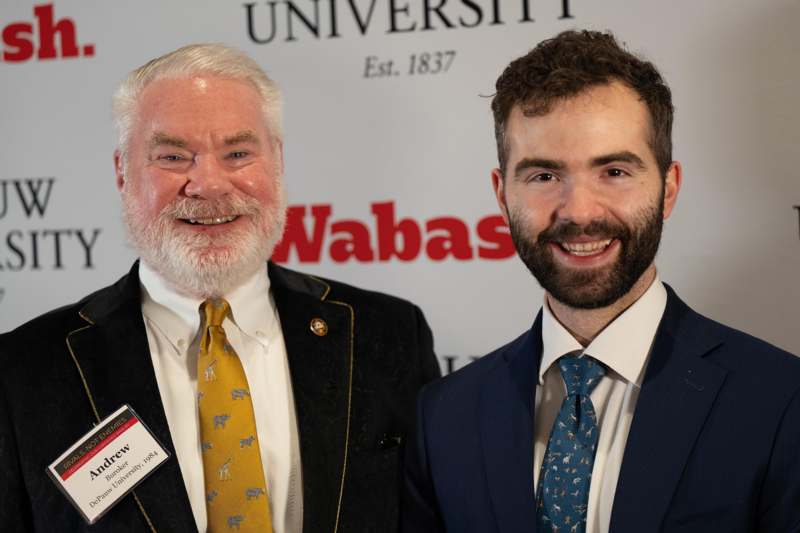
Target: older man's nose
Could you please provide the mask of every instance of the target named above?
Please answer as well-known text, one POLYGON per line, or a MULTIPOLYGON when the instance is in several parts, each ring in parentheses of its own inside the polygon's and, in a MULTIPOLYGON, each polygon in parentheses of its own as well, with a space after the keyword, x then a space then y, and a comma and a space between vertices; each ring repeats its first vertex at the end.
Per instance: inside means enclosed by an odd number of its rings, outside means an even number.
POLYGON ((184 189, 185 195, 192 198, 213 200, 221 197, 231 192, 233 187, 229 178, 225 170, 217 161, 215 157, 211 156, 197 156, 194 164, 187 174, 187 182, 184 189))

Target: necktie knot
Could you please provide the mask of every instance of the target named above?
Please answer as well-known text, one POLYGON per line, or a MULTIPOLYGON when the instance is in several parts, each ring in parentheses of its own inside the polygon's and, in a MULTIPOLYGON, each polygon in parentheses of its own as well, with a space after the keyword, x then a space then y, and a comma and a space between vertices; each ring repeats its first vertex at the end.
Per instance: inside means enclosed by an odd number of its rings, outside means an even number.
POLYGON ((593 358, 588 356, 581 357, 568 355, 561 358, 558 363, 567 389, 568 396, 576 395, 583 396, 589 396, 598 383, 601 377, 605 374, 605 370, 604 366, 593 358))
POLYGON ((206 299, 201 306, 205 319, 207 328, 213 326, 220 327, 225 319, 230 313, 230 305, 225 299, 221 298, 206 299))

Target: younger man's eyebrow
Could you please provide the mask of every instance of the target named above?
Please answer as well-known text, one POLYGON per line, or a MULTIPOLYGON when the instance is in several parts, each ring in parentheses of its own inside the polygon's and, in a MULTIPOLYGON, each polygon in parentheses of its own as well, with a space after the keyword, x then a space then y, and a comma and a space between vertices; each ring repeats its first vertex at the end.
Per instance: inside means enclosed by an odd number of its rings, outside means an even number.
POLYGON ((632 152, 628 151, 623 151, 600 156, 592 159, 591 163, 593 167, 603 166, 611 163, 618 162, 630 163, 636 166, 640 169, 645 169, 646 166, 643 160, 638 156, 632 152))
POLYGON ((564 162, 560 161, 541 158, 525 158, 518 162, 514 170, 515 175, 529 168, 541 168, 553 170, 562 170, 565 166, 564 162))

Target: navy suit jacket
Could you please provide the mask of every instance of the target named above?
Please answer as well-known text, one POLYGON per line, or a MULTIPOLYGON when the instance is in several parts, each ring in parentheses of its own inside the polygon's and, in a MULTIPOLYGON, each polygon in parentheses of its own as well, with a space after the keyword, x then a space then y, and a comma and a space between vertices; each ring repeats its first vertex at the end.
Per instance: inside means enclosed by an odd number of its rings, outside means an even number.
MULTIPOLYGON (((613 506, 610 528, 611 533, 723 533, 756 532, 787 533, 800 531, 800 360, 759 340, 705 318, 691 310, 668 288, 668 304, 657 332, 626 445, 613 506)), ((417 435, 407 451, 405 496, 401 516, 404 533, 454 532, 461 533, 527 533, 536 532, 533 477, 533 402, 542 348, 540 313, 531 330, 505 346, 457 372, 424 388, 418 401, 417 435)))
MULTIPOLYGON (((174 448, 152 364, 141 309, 138 272, 136 264, 129 275, 77 303, 48 313, 0 337, 0 533, 35 532, 191 533, 197 530, 174 448), (46 474, 46 467, 87 431, 126 402, 132 407, 173 456, 92 526, 87 525, 46 474)), ((302 468, 304 529, 307 533, 396 531, 402 476, 402 445, 413 424, 415 397, 421 385, 439 374, 428 327, 419 309, 403 300, 298 273, 270 263, 269 274, 285 342, 296 410, 302 468), (308 326, 313 318, 321 318, 329 325, 326 336, 316 336, 308 326)))

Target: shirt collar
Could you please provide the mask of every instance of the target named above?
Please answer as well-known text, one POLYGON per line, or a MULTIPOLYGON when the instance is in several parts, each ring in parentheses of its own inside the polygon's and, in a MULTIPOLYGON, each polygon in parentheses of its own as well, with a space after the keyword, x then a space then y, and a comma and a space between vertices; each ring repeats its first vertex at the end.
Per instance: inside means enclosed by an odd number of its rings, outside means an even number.
POLYGON ((554 316, 550 310, 546 298, 543 307, 542 330, 543 351, 539 374, 539 383, 543 384, 544 374, 557 359, 570 352, 576 351, 587 354, 603 363, 631 383, 640 388, 647 359, 667 302, 667 292, 657 275, 653 282, 641 297, 601 331, 585 349, 554 316))
MULTIPOLYGON (((180 347, 182 351, 189 346, 197 334, 201 324, 200 306, 203 300, 185 296, 175 291, 157 274, 143 262, 140 262, 139 275, 142 291, 142 312, 170 341, 175 347, 180 347)), ((243 283, 224 296, 231 306, 232 314, 223 324, 231 322, 245 334, 262 342, 273 336, 278 325, 277 316, 270 293, 270 281, 265 268, 260 269, 243 283)))

